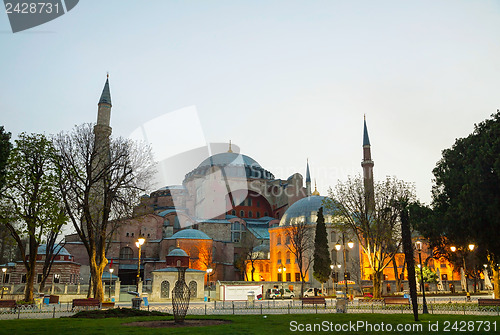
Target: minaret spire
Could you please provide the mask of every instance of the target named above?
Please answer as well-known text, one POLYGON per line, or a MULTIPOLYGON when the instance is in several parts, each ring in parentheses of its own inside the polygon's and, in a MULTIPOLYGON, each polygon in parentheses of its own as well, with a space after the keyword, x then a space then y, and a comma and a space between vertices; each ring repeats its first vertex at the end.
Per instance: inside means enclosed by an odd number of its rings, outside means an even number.
POLYGON ((368 213, 375 210, 374 193, 374 186, 373 171, 374 163, 371 157, 371 149, 366 122, 366 116, 364 116, 364 122, 363 145, 363 160, 361 164, 363 171, 365 194, 366 209, 368 213))
POLYGON ((232 148, 231 140, 229 140, 229 148, 227 152, 229 153, 233 153, 232 148))
POLYGON ((310 171, 308 162, 308 158, 307 160, 306 169, 306 195, 309 196, 311 195, 311 184, 310 171))
POLYGON ((112 103, 111 102, 111 98, 109 84, 109 72, 100 98, 98 104, 98 114, 96 126, 94 128, 94 132, 99 140, 106 141, 111 134, 110 120, 112 103))

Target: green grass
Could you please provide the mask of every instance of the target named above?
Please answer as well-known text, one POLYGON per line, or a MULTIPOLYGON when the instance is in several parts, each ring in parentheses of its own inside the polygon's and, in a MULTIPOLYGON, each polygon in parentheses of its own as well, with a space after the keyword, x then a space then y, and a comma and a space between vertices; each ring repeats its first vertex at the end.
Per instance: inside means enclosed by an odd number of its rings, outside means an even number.
MULTIPOLYGON (((255 334, 278 335, 296 333, 290 331, 290 322, 295 321, 299 324, 307 324, 329 322, 336 324, 342 324, 355 323, 359 321, 364 321, 372 325, 384 323, 384 325, 390 324, 394 327, 398 324, 414 324, 412 315, 404 314, 310 314, 308 315, 269 315, 265 318, 260 315, 236 316, 217 316, 201 317, 193 316, 186 319, 217 319, 232 320, 231 324, 215 326, 194 328, 148 328, 123 326, 122 324, 135 321, 172 320, 172 317, 140 317, 96 319, 69 318, 36 320, 8 320, 0 321, 0 334, 16 335, 21 334, 49 334, 53 335, 68 334, 113 334, 208 334, 212 335, 221 334, 255 334)), ((435 315, 420 316, 423 331, 414 330, 406 333, 414 335, 421 334, 443 334, 445 321, 452 323, 457 322, 475 322, 474 331, 457 332, 452 330, 445 334, 491 334, 500 333, 500 318, 489 316, 435 315), (482 330, 478 331, 478 321, 496 322, 496 332, 492 329, 488 332, 482 330), (439 327, 437 332, 428 330, 429 320, 433 325, 438 321, 439 327)), ((329 331, 324 333, 355 334, 391 334, 391 332, 374 331, 369 332, 364 329, 353 332, 343 332, 329 331)), ((406 332, 398 332, 394 329, 392 333, 397 334, 406 332)))

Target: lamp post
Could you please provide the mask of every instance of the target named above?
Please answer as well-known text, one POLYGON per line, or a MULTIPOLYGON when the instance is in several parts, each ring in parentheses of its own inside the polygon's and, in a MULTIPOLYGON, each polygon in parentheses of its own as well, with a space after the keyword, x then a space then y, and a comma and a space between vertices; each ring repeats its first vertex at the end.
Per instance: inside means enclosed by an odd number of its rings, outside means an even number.
POLYGON ((418 241, 416 241, 415 245, 419 255, 419 261, 421 276, 421 281, 423 300, 423 309, 422 313, 424 314, 428 314, 428 310, 425 295, 425 290, 424 281, 423 270, 421 254, 422 248, 422 243, 419 239, 418 241))
POLYGON ((210 302, 210 286, 209 282, 210 274, 211 274, 213 270, 212 268, 208 268, 206 269, 207 277, 207 286, 208 296, 207 301, 210 302))
MULTIPOLYGON (((463 268, 465 279, 466 292, 469 299, 469 294, 467 277, 466 266, 465 257, 465 253, 462 254, 463 268)), ((469 243, 471 244, 468 244, 468 248, 471 252, 475 249, 475 245, 473 243, 469 243)), ((450 249, 452 252, 456 252, 457 250, 458 249, 454 246, 450 246, 450 249)))
POLYGON ((1 299, 3 299, 4 291, 5 276, 7 268, 5 267, 3 267, 2 270, 2 288, 1 299))
POLYGON ((141 248, 142 246, 145 242, 145 238, 140 237, 137 241, 136 244, 136 245, 138 248, 138 264, 137 279, 136 288, 137 286, 136 293, 137 291, 140 295, 139 289, 140 273, 141 255, 141 248))
POLYGON ((109 269, 110 275, 109 291, 109 299, 111 302, 111 292, 112 278, 112 274, 114 270, 115 269, 111 268, 109 269))
MULTIPOLYGON (((342 233, 342 246, 338 241, 334 248, 338 251, 340 251, 341 247, 343 251, 344 271, 344 275, 345 291, 345 299, 347 300, 348 295, 347 272, 347 263, 346 254, 345 239, 345 235, 346 234, 342 233)), ((354 246, 354 242, 350 241, 347 244, 351 250, 354 246)))
POLYGON ((281 284, 282 288, 281 289, 281 293, 280 291, 282 299, 283 299, 284 288, 283 284, 284 280, 284 276, 283 276, 286 270, 286 269, 287 268, 282 265, 280 265, 279 269, 278 267, 278 271, 281 275, 282 273, 282 279, 281 284))

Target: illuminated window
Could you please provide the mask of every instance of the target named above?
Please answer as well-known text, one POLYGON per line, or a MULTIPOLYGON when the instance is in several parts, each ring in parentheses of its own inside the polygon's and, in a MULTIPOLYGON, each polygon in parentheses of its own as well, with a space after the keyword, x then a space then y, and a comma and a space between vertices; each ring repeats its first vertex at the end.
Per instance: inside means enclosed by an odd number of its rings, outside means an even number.
POLYGON ((295 273, 295 280, 296 282, 301 281, 300 278, 300 273, 295 273))
POLYGON ((60 274, 54 274, 54 283, 56 284, 60 283, 60 274))

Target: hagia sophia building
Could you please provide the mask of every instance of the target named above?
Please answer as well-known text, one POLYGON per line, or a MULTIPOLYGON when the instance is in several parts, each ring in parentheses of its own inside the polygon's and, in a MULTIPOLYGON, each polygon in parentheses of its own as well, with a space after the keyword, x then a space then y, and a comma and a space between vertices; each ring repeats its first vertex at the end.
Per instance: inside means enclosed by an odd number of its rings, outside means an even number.
MULTIPOLYGON (((210 276, 204 276, 204 286, 219 281, 246 281, 285 282, 291 287, 300 283, 300 275, 294 258, 288 247, 287 227, 299 221, 315 225, 317 218, 317 213, 325 198, 312 188, 309 164, 305 163, 305 181, 301 173, 295 173, 286 179, 279 179, 259 164, 254 158, 235 152, 229 142, 226 152, 214 154, 202 161, 190 171, 186 173, 181 185, 166 186, 141 197, 132 218, 123 221, 113 235, 106 257, 113 260, 113 276, 117 276, 122 285, 135 285, 139 265, 141 279, 145 284, 152 283, 154 271, 166 268, 166 256, 173 250, 180 247, 189 257, 189 267, 200 272, 212 269, 210 276), (138 250, 135 243, 140 236, 147 239, 141 250, 141 264, 138 265, 138 250), (246 261, 249 246, 254 260, 253 267, 246 261)), ((368 267, 363 265, 364 256, 355 238, 354 248, 346 250, 347 270, 352 281, 358 283, 369 279, 368 267)), ((338 274, 343 278, 344 265, 342 251, 338 252, 334 247, 341 237, 332 225, 332 213, 324 211, 332 265, 342 264, 338 274)), ((65 247, 81 265, 81 277, 88 278, 88 255, 77 235, 66 235, 65 247)), ((365 120, 363 142, 363 172, 365 179, 370 178, 373 186, 373 163, 370 153, 370 144, 365 120)), ((102 123, 109 128, 109 118, 101 115, 102 110, 111 110, 111 96, 107 79, 99 103, 97 125, 102 123)), ((305 278, 310 287, 322 287, 313 277, 311 264, 305 278)))

